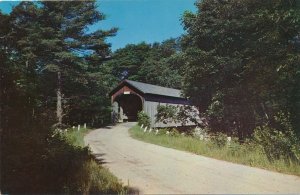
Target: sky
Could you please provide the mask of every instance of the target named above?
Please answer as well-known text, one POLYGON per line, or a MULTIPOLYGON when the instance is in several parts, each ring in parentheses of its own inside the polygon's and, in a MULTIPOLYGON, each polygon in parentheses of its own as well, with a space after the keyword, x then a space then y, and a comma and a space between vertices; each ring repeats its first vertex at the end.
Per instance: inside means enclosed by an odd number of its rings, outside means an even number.
MULTIPOLYGON (((106 19, 92 26, 89 30, 93 31, 99 29, 107 30, 113 27, 120 28, 116 36, 107 39, 107 42, 112 44, 112 50, 114 51, 119 48, 121 48, 128 44, 135 44, 143 41, 147 43, 160 42, 169 38, 175 38, 184 33, 183 27, 181 24, 181 18, 185 10, 195 12, 197 8, 193 5, 196 0, 101 0, 97 0, 98 10, 106 15, 106 19)), ((8 13, 11 11, 11 7, 18 4, 17 0, 9 2, 0 0, 0 8, 4 13, 8 13)))

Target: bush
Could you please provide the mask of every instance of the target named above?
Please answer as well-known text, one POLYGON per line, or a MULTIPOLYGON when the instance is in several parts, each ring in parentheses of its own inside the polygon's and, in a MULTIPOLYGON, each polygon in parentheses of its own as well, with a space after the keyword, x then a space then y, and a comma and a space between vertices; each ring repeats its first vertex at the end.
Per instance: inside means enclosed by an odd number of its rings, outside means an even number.
POLYGON ((283 112, 279 112, 274 118, 275 124, 276 124, 276 128, 266 125, 261 127, 257 127, 254 131, 254 137, 256 141, 263 149, 269 160, 276 160, 283 159, 287 161, 291 160, 296 162, 300 162, 300 141, 294 132, 291 124, 289 114, 284 114, 283 112))
POLYGON ((179 131, 175 128, 159 128, 158 135, 167 135, 171 136, 178 137, 181 135, 179 131), (169 132, 168 134, 166 133, 169 132))
POLYGON ((268 156, 269 160, 290 159, 295 161, 296 160, 300 160, 299 149, 300 151, 299 141, 297 141, 295 134, 291 131, 286 131, 284 132, 267 126, 263 126, 261 127, 257 127, 254 132, 254 137, 256 141, 263 149, 266 155, 268 156))
POLYGON ((216 133, 215 135, 211 137, 211 139, 212 143, 218 146, 219 147, 224 147, 226 145, 227 141, 227 135, 222 133, 216 133))
POLYGON ((75 146, 68 142, 63 135, 56 134, 49 142, 48 151, 45 156, 46 156, 45 162, 46 170, 51 170, 51 172, 45 171, 47 172, 46 181, 48 181, 48 189, 45 189, 45 192, 58 193, 88 193, 88 178, 89 173, 85 171, 85 164, 93 158, 89 151, 88 147, 83 147, 75 146))
POLYGON ((165 105, 167 106, 162 105, 158 105, 157 108, 157 114, 155 115, 156 119, 156 122, 163 122, 165 124, 169 123, 174 122, 177 120, 177 107, 172 105, 165 105))
POLYGON ((145 113, 146 112, 141 111, 138 113, 138 125, 144 125, 145 128, 145 126, 150 127, 151 125, 150 117, 145 113))
POLYGON ((179 137, 181 135, 179 131, 175 128, 171 128, 173 129, 170 129, 170 135, 172 136, 179 137))
POLYGON ((197 127, 195 128, 191 131, 191 135, 196 138, 201 138, 201 137, 203 138, 207 136, 209 134, 206 132, 209 132, 209 129, 207 128, 201 128, 197 127))
POLYGON ((158 135, 166 135, 167 131, 169 131, 169 129, 167 128, 159 128, 158 131, 158 135))
POLYGON ((35 129, 21 132, 12 139, 5 139, 5 145, 1 144, 3 150, 1 150, 3 159, 1 166, 1 191, 5 194, 18 194, 22 193, 29 194, 87 194, 91 193, 100 194, 116 194, 124 192, 125 189, 115 176, 111 174, 108 170, 96 163, 95 158, 91 153, 88 147, 83 147, 83 139, 84 131, 68 131, 66 134, 59 131, 49 134, 35 129))

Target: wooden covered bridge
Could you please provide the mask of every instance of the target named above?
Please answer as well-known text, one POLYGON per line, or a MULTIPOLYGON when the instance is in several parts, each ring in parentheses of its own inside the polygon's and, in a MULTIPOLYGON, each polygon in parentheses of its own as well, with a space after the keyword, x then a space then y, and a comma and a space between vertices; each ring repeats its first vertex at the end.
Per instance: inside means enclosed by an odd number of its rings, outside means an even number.
POLYGON ((151 126, 155 127, 178 126, 179 124, 174 124, 155 123, 155 116, 157 113, 157 105, 190 105, 189 101, 185 98, 181 96, 180 90, 176 89, 163 87, 155 85, 145 83, 129 80, 124 80, 110 92, 111 100, 113 107, 113 112, 118 117, 119 122, 130 121, 136 121, 138 112, 143 110, 151 119, 151 126))

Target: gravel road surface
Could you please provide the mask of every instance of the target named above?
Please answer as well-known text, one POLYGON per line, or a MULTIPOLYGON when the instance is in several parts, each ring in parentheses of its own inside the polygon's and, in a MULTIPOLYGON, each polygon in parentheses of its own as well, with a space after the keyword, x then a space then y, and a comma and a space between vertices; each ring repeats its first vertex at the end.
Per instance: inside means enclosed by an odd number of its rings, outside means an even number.
POLYGON ((213 159, 189 153, 142 142, 134 139, 129 136, 128 129, 136 123, 124 123, 116 126, 99 129, 91 132, 85 136, 85 142, 104 165, 125 184, 129 183, 130 187, 138 188, 140 193, 147 194, 193 194, 207 194, 211 193, 216 194, 220 193, 224 194, 243 193, 251 194, 264 193, 272 194, 277 193, 285 194, 289 193, 300 194, 300 177, 282 174, 264 170, 213 159))

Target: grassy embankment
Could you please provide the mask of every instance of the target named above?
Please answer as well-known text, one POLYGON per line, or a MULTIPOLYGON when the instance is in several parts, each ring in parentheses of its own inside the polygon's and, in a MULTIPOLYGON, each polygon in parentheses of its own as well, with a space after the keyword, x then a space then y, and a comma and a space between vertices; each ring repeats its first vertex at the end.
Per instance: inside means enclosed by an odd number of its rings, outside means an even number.
MULTIPOLYGON (((94 193, 117 194, 127 194, 128 187, 123 186, 115 176, 111 173, 110 173, 108 169, 103 167, 96 162, 94 158, 87 158, 87 159, 83 166, 82 170, 80 172, 79 177, 85 177, 78 180, 85 180, 84 185, 80 188, 87 188, 84 190, 88 193, 94 193)), ((73 129, 68 130, 68 132, 64 133, 67 141, 74 146, 81 149, 85 147, 84 142, 84 136, 92 129, 87 129, 81 128, 78 132, 77 128, 73 130, 73 129)), ((89 154, 90 156, 90 151, 89 154)))
POLYGON ((254 144, 253 142, 242 144, 235 142, 231 142, 230 145, 226 144, 227 145, 221 147, 217 145, 211 141, 202 141, 196 138, 191 136, 186 136, 180 135, 173 136, 160 133, 156 135, 154 132, 150 133, 148 132, 144 133, 142 129, 137 125, 132 128, 129 131, 132 137, 146 142, 180 150, 186 151, 197 154, 218 159, 227 161, 251 166, 284 173, 296 175, 300 176, 300 163, 290 162, 292 161, 286 162, 284 159, 271 162, 268 159, 262 148, 254 144))

